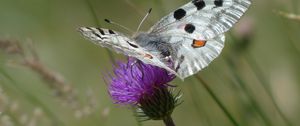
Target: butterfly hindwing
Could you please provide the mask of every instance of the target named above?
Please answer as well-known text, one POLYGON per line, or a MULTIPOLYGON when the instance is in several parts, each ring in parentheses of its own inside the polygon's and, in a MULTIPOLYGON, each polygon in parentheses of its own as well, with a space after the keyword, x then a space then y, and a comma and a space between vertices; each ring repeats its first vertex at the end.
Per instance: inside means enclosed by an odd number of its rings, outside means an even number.
POLYGON ((181 78, 185 78, 194 74, 206 67, 217 57, 218 57, 222 50, 224 46, 225 38, 224 34, 222 34, 212 39, 206 40, 207 41, 192 39, 188 38, 179 36, 180 37, 173 37, 172 39, 177 41, 181 40, 182 45, 181 43, 177 48, 177 55, 173 58, 174 60, 174 68, 173 68, 180 77, 181 78))
MULTIPOLYGON (((212 39, 206 40, 205 41, 201 40, 192 39, 183 35, 167 36, 162 36, 160 40, 166 41, 169 43, 171 55, 170 53, 170 61, 163 58, 160 61, 167 65, 169 68, 177 73, 177 76, 183 79, 196 73, 209 65, 221 52, 224 46, 225 38, 224 34, 222 34, 212 39)), ((158 51, 160 50, 152 50, 154 51, 149 50, 149 52, 153 55, 157 57, 161 57, 161 52, 158 51)), ((145 47, 146 49, 150 47, 145 47)), ((160 43, 162 42, 157 42, 160 43)), ((161 45, 156 45, 159 46, 161 45)))
POLYGON ((153 26, 149 32, 164 35, 170 35, 170 34, 174 35, 178 34, 190 36, 192 38, 200 40, 206 40, 211 39, 229 30, 240 18, 248 8, 251 4, 251 0, 193 0, 163 18, 157 23, 153 26), (194 27, 188 27, 192 25, 194 27))

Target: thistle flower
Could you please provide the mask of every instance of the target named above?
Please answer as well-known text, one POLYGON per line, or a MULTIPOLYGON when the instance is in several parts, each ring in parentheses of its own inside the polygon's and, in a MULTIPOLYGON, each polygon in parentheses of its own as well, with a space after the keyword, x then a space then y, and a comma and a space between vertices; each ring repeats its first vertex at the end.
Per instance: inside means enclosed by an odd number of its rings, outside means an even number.
POLYGON ((159 120, 170 121, 170 116, 174 109, 179 103, 179 94, 173 95, 172 91, 174 91, 174 86, 170 86, 168 83, 173 80, 175 76, 164 69, 154 66, 143 63, 137 59, 129 58, 128 62, 124 63, 120 62, 114 71, 115 76, 110 78, 110 83, 108 89, 111 96, 115 103, 123 105, 129 105, 139 108, 137 109, 138 117, 143 120, 150 120, 148 119, 159 120))

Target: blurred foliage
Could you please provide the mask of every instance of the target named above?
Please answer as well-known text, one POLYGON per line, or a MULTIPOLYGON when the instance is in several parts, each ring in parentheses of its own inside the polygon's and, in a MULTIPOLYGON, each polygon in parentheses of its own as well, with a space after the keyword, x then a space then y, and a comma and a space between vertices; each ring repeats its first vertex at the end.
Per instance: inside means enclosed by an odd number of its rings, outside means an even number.
MULTIPOLYGON (((113 126, 118 125, 127 126, 138 125, 130 109, 114 105, 110 99, 106 90, 106 85, 103 78, 106 73, 111 72, 112 64, 106 49, 97 47, 86 40, 76 31, 79 26, 95 26, 99 25, 125 32, 127 32, 105 23, 102 19, 107 18, 124 25, 131 29, 135 29, 143 16, 149 8, 153 8, 152 14, 142 29, 146 30, 163 16, 187 2, 187 0, 155 0, 151 1, 131 0, 30 0, 23 1, 18 0, 0 0, 0 7, 0 119, 0 126, 79 126, 83 125, 96 126, 113 126)), ((268 126, 300 125, 300 97, 300 77, 300 35, 300 22, 289 16, 298 17, 300 4, 299 0, 254 0, 250 9, 238 24, 227 34, 226 45, 222 54, 209 67, 198 73, 197 78, 190 77, 184 81, 178 80, 172 82, 182 89, 184 101, 174 112, 173 119, 178 126, 184 125, 193 126, 203 125, 207 126, 232 125, 253 126, 251 125, 268 126)), ((164 124, 158 121, 149 121, 142 124, 146 126, 159 126, 164 124)), ((121 60, 125 57, 112 52, 114 59, 121 60)))

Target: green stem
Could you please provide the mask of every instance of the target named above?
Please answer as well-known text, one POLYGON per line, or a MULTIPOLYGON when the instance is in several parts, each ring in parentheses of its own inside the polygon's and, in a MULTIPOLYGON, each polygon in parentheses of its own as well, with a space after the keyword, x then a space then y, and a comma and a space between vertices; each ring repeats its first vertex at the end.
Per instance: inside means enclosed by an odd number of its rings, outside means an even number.
POLYGON ((207 112, 200 108, 203 108, 198 106, 202 106, 201 104, 197 102, 199 100, 195 99, 199 97, 199 95, 198 91, 194 85, 194 83, 192 84, 189 86, 187 86, 188 93, 190 93, 192 102, 195 107, 196 111, 200 117, 202 119, 206 121, 206 125, 209 126, 211 126, 212 125, 207 113, 207 112))
POLYGON ((200 76, 197 75, 195 76, 196 78, 203 86, 208 92, 212 97, 213 99, 221 109, 231 122, 234 126, 239 126, 239 125, 235 119, 233 117, 222 103, 217 97, 214 93, 210 88, 208 85, 200 76))
POLYGON ((167 117, 163 119, 163 121, 165 125, 166 126, 175 126, 175 124, 171 116, 170 115, 168 116, 167 117))
POLYGON ((291 126, 292 126, 292 124, 284 114, 276 102, 273 95, 272 94, 270 89, 268 85, 266 85, 270 83, 268 81, 263 78, 265 78, 263 73, 261 69, 259 67, 257 63, 253 58, 254 57, 250 57, 252 56, 248 54, 245 54, 246 57, 245 58, 252 71, 253 71, 255 76, 257 77, 260 82, 263 88, 266 92, 270 98, 271 100, 271 101, 275 107, 275 108, 278 112, 281 118, 285 121, 286 125, 291 126))
POLYGON ((253 107, 260 116, 265 123, 265 125, 270 126, 271 126, 271 123, 267 117, 264 113, 262 109, 260 108, 258 104, 253 98, 253 94, 248 88, 247 90, 246 84, 241 78, 236 69, 232 59, 228 58, 226 58, 227 65, 229 66, 234 77, 239 84, 241 88, 246 95, 250 102, 252 107, 253 107))
MULTIPOLYGON (((262 71, 259 67, 257 63, 254 59, 249 53, 246 52, 244 53, 246 62, 253 72, 256 77, 260 82, 263 88, 263 89, 267 94, 270 98, 272 103, 279 114, 279 115, 288 126, 292 126, 292 124, 288 119, 283 113, 282 111, 276 102, 273 95, 272 94, 269 86, 269 82, 266 80, 262 71)), ((230 35, 233 40, 233 42, 237 42, 240 41, 235 36, 230 33, 230 35)), ((230 65, 232 61, 233 60, 229 61, 230 60, 228 57, 228 62, 230 67, 230 65)), ((238 81, 241 83, 241 82, 243 83, 242 81, 238 81)), ((233 65, 231 65, 231 66, 235 66, 233 65)))
MULTIPOLYGON (((96 12, 91 3, 89 0, 85 0, 88 7, 91 13, 94 20, 94 21, 98 27, 101 27, 101 25, 98 19, 96 12)), ((109 57, 110 61, 114 64, 116 63, 112 53, 109 49, 105 48, 106 51, 109 57)))

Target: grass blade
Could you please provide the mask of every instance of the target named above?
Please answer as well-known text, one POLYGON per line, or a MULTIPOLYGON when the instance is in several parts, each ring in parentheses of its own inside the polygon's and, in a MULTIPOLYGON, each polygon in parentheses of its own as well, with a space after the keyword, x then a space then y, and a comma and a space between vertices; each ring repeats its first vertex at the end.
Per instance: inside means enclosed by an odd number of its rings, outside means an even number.
POLYGON ((198 75, 195 76, 196 78, 203 86, 208 92, 213 99, 221 109, 231 122, 234 126, 239 126, 239 125, 235 119, 226 108, 223 104, 218 98, 215 94, 210 88, 206 82, 198 75))
POLYGON ((1 67, 0 68, 0 73, 13 84, 14 88, 17 92, 21 94, 20 96, 26 97, 25 98, 29 101, 30 101, 31 104, 37 105, 42 108, 41 109, 45 111, 46 115, 53 121, 53 126, 64 126, 64 123, 49 109, 48 108, 45 104, 36 97, 30 93, 22 89, 12 77, 1 67))

